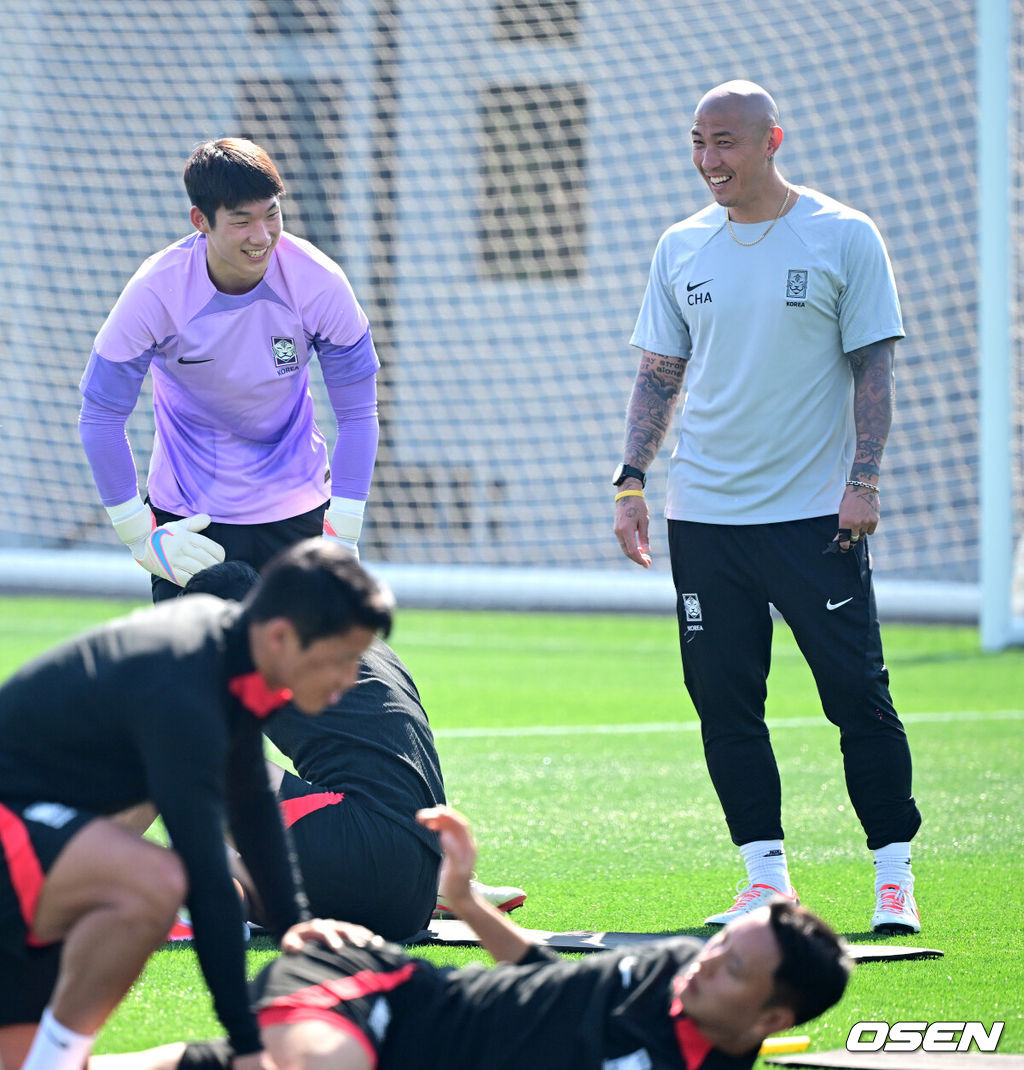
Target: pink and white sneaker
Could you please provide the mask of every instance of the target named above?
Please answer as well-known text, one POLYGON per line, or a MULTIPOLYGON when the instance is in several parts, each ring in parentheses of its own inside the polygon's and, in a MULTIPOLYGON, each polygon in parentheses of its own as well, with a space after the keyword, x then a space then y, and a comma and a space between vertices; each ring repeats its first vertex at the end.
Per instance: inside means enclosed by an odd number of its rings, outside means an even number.
MULTIPOLYGON (((190 941, 194 939, 194 933, 192 924, 189 918, 179 912, 166 938, 166 942, 190 941)), ((243 923, 243 937, 247 942, 250 938, 250 928, 247 923, 243 923)))
POLYGON ((193 928, 190 920, 179 913, 166 938, 167 942, 173 942, 185 940, 192 940, 194 937, 193 928))
POLYGON ((898 884, 885 884, 879 887, 876 893, 876 905, 871 921, 871 927, 874 932, 892 935, 919 933, 921 929, 920 915, 913 893, 913 882, 907 882, 898 884))
POLYGON ((755 910, 768 905, 775 899, 786 899, 794 903, 800 903, 796 891, 791 887, 785 892, 764 883, 752 883, 747 879, 737 885, 737 894, 732 906, 723 912, 709 916, 703 922, 707 925, 724 925, 755 910))

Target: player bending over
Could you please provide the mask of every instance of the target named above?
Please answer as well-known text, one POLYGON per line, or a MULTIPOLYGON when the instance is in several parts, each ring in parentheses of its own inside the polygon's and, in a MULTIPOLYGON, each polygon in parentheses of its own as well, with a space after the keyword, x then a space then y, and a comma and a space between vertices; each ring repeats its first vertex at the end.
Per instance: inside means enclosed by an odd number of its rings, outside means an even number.
MULTIPOLYGON (((517 926, 474 893, 470 881, 477 850, 466 819, 454 810, 441 806, 419 812, 423 825, 439 833, 445 855, 441 883, 443 893, 498 963, 494 969, 438 967, 353 927, 343 950, 331 951, 308 944, 300 955, 283 956, 265 968, 253 983, 254 1003, 266 1049, 280 1070, 409 1070, 499 1070, 530 1066, 584 1070, 624 1066, 666 1070, 720 1070, 749 1068, 766 1036, 811 1019, 833 1005, 844 991, 851 967, 838 938, 822 921, 792 902, 780 901, 736 920, 707 943, 686 936, 603 952, 570 962, 530 942, 517 926)), ((131 1055, 94 1058, 89 1070, 223 1070, 231 1053, 222 1040, 207 1044, 175 1044, 131 1055)))
POLYGON ((287 699, 312 716, 355 683, 360 657, 377 632, 388 633, 392 617, 392 597, 357 564, 351 553, 318 537, 289 548, 267 565, 260 588, 241 606, 204 595, 177 600, 102 625, 57 647, 13 674, 0 689, 0 1064, 6 1069, 81 1070, 95 1034, 166 936, 175 912, 187 895, 200 965, 235 1058, 235 1070, 257 1070, 261 1041, 246 989, 241 912, 225 859, 222 834, 228 826, 256 883, 274 933, 296 948, 317 930, 334 943, 332 923, 310 924, 287 851, 284 831, 263 763, 261 726, 287 699), (174 851, 144 840, 113 819, 144 802, 161 813, 174 851))

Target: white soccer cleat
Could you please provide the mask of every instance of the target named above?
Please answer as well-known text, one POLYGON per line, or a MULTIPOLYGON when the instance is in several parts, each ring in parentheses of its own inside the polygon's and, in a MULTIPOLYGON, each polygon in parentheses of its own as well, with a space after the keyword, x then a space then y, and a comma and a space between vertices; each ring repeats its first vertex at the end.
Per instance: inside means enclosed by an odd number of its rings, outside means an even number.
MULTIPOLYGON (((470 883, 474 892, 501 912, 509 912, 519 907, 525 902, 526 892, 518 887, 510 886, 490 886, 474 879, 470 883)), ((456 917, 444 896, 438 893, 436 907, 432 915, 432 919, 443 919, 456 917)))
MULTIPOLYGON (((193 927, 190 918, 180 911, 166 938, 166 942, 189 941, 194 939, 193 927)), ((243 921, 243 937, 246 942, 250 939, 250 926, 243 921)))
POLYGON ((901 935, 921 932, 920 914, 913 893, 913 882, 899 884, 884 884, 876 891, 876 905, 871 921, 871 927, 874 932, 892 935, 901 935))
POLYGON ((708 917, 703 921, 707 925, 725 925, 732 921, 764 906, 770 905, 775 899, 785 899, 795 903, 800 903, 797 894, 791 886, 786 893, 764 883, 752 883, 748 880, 740 882, 737 886, 737 894, 733 904, 728 910, 708 917))

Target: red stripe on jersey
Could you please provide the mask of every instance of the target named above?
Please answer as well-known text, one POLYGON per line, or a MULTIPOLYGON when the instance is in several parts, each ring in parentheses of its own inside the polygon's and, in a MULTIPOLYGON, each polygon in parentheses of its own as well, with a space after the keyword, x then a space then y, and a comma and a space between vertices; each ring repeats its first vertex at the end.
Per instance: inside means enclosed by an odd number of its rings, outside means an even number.
POLYGON ((371 970, 364 970, 351 976, 336 978, 329 981, 308 986, 288 995, 278 997, 259 1012, 263 1014, 268 1010, 281 1008, 328 1009, 339 1003, 393 990, 409 980, 417 968, 417 963, 410 962, 393 971, 381 973, 371 970))
POLYGON ((232 678, 229 682, 228 689, 242 704, 245 708, 259 718, 267 716, 292 698, 292 692, 287 689, 271 690, 259 672, 254 671, 250 673, 232 678))
POLYGON ((696 1070, 703 1065, 708 1053, 713 1045, 688 1018, 676 1018, 675 1023, 675 1040, 679 1047, 679 1055, 683 1055, 683 1064, 687 1070, 696 1070))
POLYGON ((359 1044, 370 1063, 371 1070, 375 1070, 378 1063, 377 1054, 371 1042, 365 1034, 356 1024, 332 1011, 320 1008, 284 1007, 271 1006, 257 1013, 257 1020, 261 1030, 276 1025, 318 1020, 349 1036, 359 1044))
POLYGON ((282 800, 280 806, 283 822, 286 828, 290 828, 295 822, 311 813, 323 808, 340 803, 344 798, 344 793, 328 792, 322 792, 298 798, 282 800))
POLYGON ((713 1045, 700 1031, 690 1018, 676 1018, 674 1024, 677 1042, 684 1065, 688 1070, 697 1070, 704 1062, 713 1045))
MULTIPOLYGON (((45 875, 28 834, 27 828, 17 814, 0 803, 0 846, 6 859, 9 878, 18 900, 21 914, 30 934, 45 875)), ((26 942, 36 945, 36 941, 29 935, 26 942)))
POLYGON ((673 998, 669 1010, 670 1017, 674 1019, 674 1026, 677 1043, 686 1070, 698 1070, 705 1060, 713 1045, 690 1019, 685 1017, 684 1008, 680 994, 683 978, 681 974, 677 974, 673 980, 673 998))

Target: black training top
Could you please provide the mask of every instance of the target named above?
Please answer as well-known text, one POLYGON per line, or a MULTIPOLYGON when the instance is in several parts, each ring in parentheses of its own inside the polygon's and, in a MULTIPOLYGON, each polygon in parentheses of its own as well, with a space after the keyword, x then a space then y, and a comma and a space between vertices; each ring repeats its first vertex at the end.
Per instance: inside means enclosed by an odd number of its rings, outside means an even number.
POLYGON ((301 955, 284 955, 265 968, 253 984, 257 1010, 264 1025, 334 1012, 354 1023, 358 1035, 379 1054, 378 1070, 482 1070, 518 1070, 522 1067, 589 1070, 750 1070, 758 1051, 732 1057, 714 1048, 689 1019, 674 992, 676 979, 702 947, 701 940, 681 937, 565 960, 546 949, 534 946, 519 964, 451 969, 409 956, 393 945, 344 949, 337 953, 308 943, 301 955))
POLYGON ((187 870, 196 949, 220 1019, 239 1054, 258 1050, 261 1042, 246 996, 242 912, 227 865, 223 836, 226 823, 256 883, 275 930, 282 931, 301 918, 304 904, 289 860, 277 804, 267 782, 262 749, 262 718, 287 697, 270 691, 254 669, 241 607, 204 594, 138 611, 72 639, 24 666, 0 687, 0 802, 52 801, 99 814, 111 814, 147 800, 155 805, 187 870))
POLYGON ((385 643, 376 639, 363 655, 357 684, 320 715, 311 719, 288 705, 263 726, 267 737, 291 760, 299 777, 326 790, 337 792, 413 831, 432 852, 440 854, 437 836, 415 821, 415 810, 445 802, 443 779, 431 729, 415 685, 405 665, 385 643))

